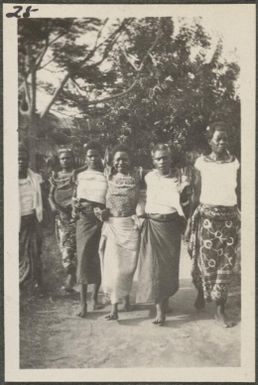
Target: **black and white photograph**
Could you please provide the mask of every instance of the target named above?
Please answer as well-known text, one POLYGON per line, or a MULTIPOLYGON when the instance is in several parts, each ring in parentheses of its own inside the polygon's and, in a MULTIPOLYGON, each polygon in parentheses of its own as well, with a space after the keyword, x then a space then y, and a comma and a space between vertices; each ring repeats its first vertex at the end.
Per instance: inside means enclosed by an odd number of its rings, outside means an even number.
POLYGON ((246 381, 254 381, 254 316, 255 312, 254 283, 255 255, 254 251, 255 115, 255 8, 254 4, 158 5, 22 4, 18 6, 4 4, 4 111, 5 203, 5 348, 7 380, 46 381, 120 381, 246 381), (13 47, 9 47, 6 38, 12 34, 13 47))

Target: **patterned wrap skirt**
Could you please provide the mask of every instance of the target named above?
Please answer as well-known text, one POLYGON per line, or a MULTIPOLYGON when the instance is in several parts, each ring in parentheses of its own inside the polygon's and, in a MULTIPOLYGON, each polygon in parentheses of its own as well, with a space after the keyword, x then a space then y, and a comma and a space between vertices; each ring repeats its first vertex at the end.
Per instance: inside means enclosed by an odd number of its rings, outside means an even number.
POLYGON ((204 294, 204 298, 209 301, 212 300, 218 301, 227 299, 229 285, 232 279, 234 266, 236 259, 236 251, 238 244, 238 234, 240 227, 240 216, 236 206, 215 206, 200 204, 196 209, 191 219, 190 230, 190 239, 188 249, 190 255, 193 261, 193 265, 192 272, 193 282, 197 289, 202 287, 204 294))
POLYGON ((34 281, 36 283, 41 283, 42 267, 40 255, 41 253, 42 238, 41 233, 39 228, 39 224, 34 213, 30 215, 21 216, 21 221, 19 235, 19 280, 20 286, 28 280, 34 281))
POLYGON ((118 303, 119 300, 130 294, 134 274, 137 266, 139 243, 139 231, 135 220, 131 217, 110 217, 103 225, 100 246, 101 269, 102 275, 102 285, 104 293, 109 297, 112 303, 118 303))
POLYGON ((68 275, 76 271, 76 224, 72 220, 71 215, 59 212, 55 219, 55 226, 57 243, 58 243, 62 258, 62 264, 68 275))
POLYGON ((98 220, 94 213, 92 208, 92 211, 88 212, 81 212, 76 224, 76 235, 77 257, 77 283, 82 284, 96 284, 100 283, 101 279, 100 263, 98 251, 99 244, 101 233, 102 222, 98 220))
POLYGON ((179 262, 181 243, 182 219, 176 212, 171 214, 148 214, 142 225, 141 238, 141 242, 139 254, 139 263, 138 290, 136 300, 139 303, 159 303, 168 298, 176 293, 179 287, 179 262))

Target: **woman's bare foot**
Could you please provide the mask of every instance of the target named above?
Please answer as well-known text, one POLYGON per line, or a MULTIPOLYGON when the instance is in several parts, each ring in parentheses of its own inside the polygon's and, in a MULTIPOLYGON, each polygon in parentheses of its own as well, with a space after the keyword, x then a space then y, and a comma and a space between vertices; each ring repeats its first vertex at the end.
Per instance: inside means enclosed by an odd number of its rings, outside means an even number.
POLYGON ((230 328, 236 325, 235 324, 233 321, 231 321, 227 320, 225 315, 221 316, 218 316, 216 313, 215 315, 215 319, 217 323, 221 326, 225 328, 230 328))
POLYGON ((111 311, 111 313, 106 316, 105 315, 106 320, 110 321, 114 320, 118 320, 119 316, 118 318, 118 313, 112 313, 111 311))
POLYGON ((217 309, 214 319, 215 317, 216 322, 221 326, 225 328, 230 328, 234 326, 235 325, 234 322, 227 320, 227 318, 224 309, 224 305, 217 305, 217 309))
POLYGON ((163 306, 160 304, 156 304, 156 317, 154 321, 152 323, 155 325, 159 326, 163 326, 165 322, 165 314, 162 308, 163 306))
POLYGON ((87 304, 83 305, 82 306, 81 304, 80 309, 77 314, 77 316, 81 317, 82 318, 86 318, 87 314, 87 304))
POLYGON ((116 304, 111 304, 111 311, 109 315, 105 316, 105 318, 109 321, 114 320, 118 320, 118 303, 114 303, 116 304))

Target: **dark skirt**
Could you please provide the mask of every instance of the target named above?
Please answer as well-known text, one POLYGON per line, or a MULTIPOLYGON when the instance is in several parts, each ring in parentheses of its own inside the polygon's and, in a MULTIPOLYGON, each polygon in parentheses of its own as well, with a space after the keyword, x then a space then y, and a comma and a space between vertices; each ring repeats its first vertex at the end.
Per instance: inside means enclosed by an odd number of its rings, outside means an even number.
POLYGON ((163 215, 155 214, 149 214, 144 221, 141 234, 141 241, 139 257, 138 291, 136 301, 139 303, 159 303, 175 294, 179 287, 179 261, 181 242, 181 228, 182 224, 181 219, 177 213, 163 215))
POLYGON ((197 289, 203 289, 205 299, 209 301, 212 300, 227 300, 228 288, 233 276, 233 270, 236 259, 236 250, 238 242, 238 233, 240 226, 240 222, 237 207, 217 206, 205 205, 201 204, 196 209, 191 220, 191 230, 189 246, 188 250, 193 261, 193 265, 192 272, 193 282, 197 289))
POLYGON ((19 236, 19 281, 20 285, 21 285, 30 279, 36 283, 41 283, 42 267, 40 255, 41 253, 42 238, 38 222, 35 215, 31 213, 31 215, 22 216, 21 220, 19 236))
POLYGON ((77 282, 81 284, 96 284, 100 282, 101 278, 100 261, 98 252, 99 244, 101 233, 101 228, 102 224, 96 217, 93 213, 80 213, 80 216, 77 222, 76 227, 76 236, 77 258, 77 282))

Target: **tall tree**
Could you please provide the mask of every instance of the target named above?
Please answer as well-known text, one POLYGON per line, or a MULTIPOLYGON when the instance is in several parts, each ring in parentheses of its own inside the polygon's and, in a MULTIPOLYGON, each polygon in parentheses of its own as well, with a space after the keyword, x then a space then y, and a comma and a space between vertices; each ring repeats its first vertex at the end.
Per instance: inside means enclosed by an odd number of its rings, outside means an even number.
POLYGON ((88 115, 91 110, 91 116, 95 127, 91 130, 99 135, 101 131, 107 144, 111 144, 118 140, 128 142, 134 149, 140 162, 149 161, 148 156, 151 144, 157 141, 168 141, 178 155, 178 161, 182 162, 186 151, 194 150, 199 151, 206 150, 205 129, 211 120, 226 120, 232 133, 231 147, 233 152, 240 156, 240 102, 236 92, 235 85, 239 72, 238 64, 227 62, 223 57, 222 51, 223 45, 219 40, 215 49, 211 43, 211 39, 197 19, 190 26, 182 23, 176 35, 172 18, 147 18, 134 20, 128 27, 129 32, 114 52, 113 66, 119 80, 114 84, 110 94, 111 98, 104 99, 104 103, 97 104, 96 97, 90 102, 83 101, 77 105, 88 115), (157 35, 162 35, 147 57, 140 78, 136 78, 135 73, 145 54, 157 35), (122 95, 118 98, 111 97, 118 94, 122 95), (100 118, 96 119, 96 111, 100 118), (129 94, 125 91, 130 89, 129 94))
MULTIPOLYGON (((238 64, 224 61, 222 51, 223 44, 219 41, 214 50, 211 44, 211 40, 198 20, 189 25, 181 22, 179 31, 175 34, 173 18, 168 17, 118 20, 80 19, 33 19, 19 21, 20 114, 30 116, 29 132, 33 135, 52 109, 69 115, 74 110, 76 117, 72 126, 70 140, 78 146, 89 138, 100 140, 107 145, 111 145, 118 141, 123 141, 134 146, 137 160, 149 162, 147 156, 151 143, 160 140, 169 141, 181 158, 187 150, 204 148, 204 131, 207 124, 213 119, 227 119, 233 133, 232 150, 239 155, 240 115, 240 103, 235 90, 235 84, 239 71, 238 64), (49 96, 49 103, 42 108, 36 103, 37 93, 43 89, 49 96), (50 81, 42 80, 42 73, 48 70, 53 78, 59 76, 59 84, 55 87, 50 81)), ((44 123, 44 133, 48 133, 48 124, 44 123)))
POLYGON ((39 120, 43 120, 53 105, 58 99, 62 91, 69 80, 75 82, 75 78, 84 78, 88 83, 93 78, 97 80, 101 75, 100 66, 107 58, 115 43, 125 28, 130 23, 130 19, 116 20, 108 24, 108 19, 103 20, 91 18, 84 19, 31 19, 19 20, 18 30, 19 36, 19 104, 20 120, 25 121, 25 129, 22 136, 26 136, 30 146, 32 166, 35 164, 35 158, 33 152, 37 131, 39 124, 39 120), (59 85, 54 89, 47 81, 42 84, 38 81, 38 72, 51 64, 57 66, 62 71, 62 75, 59 85), (53 94, 47 104, 40 112, 37 107, 37 95, 41 87, 53 94), (83 44, 77 41, 83 36, 83 44))

